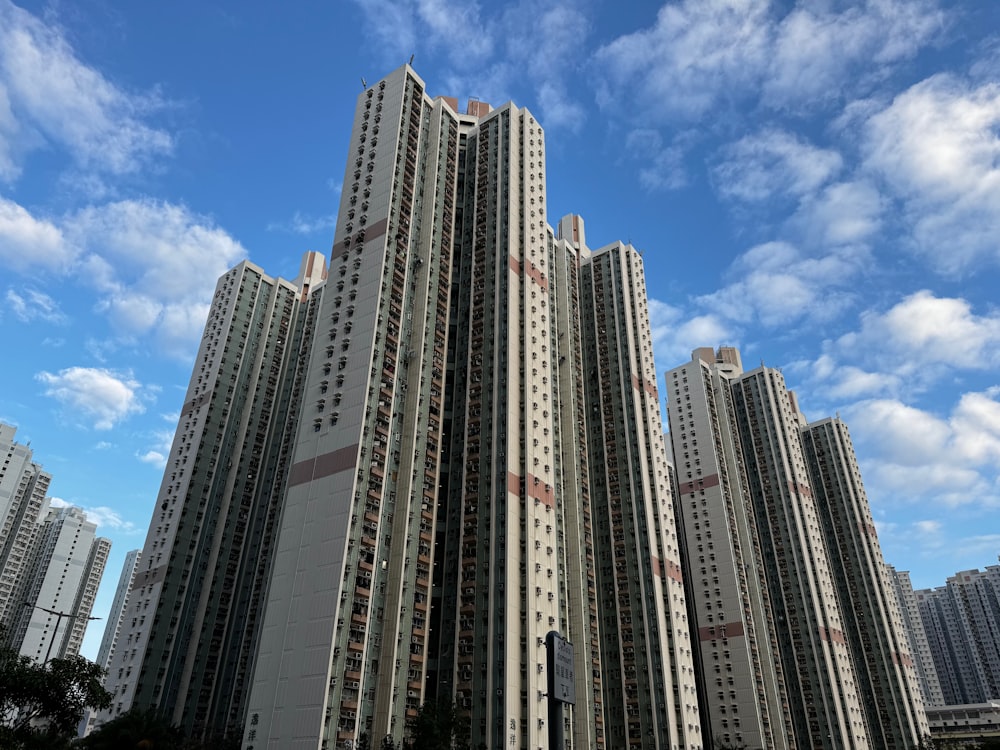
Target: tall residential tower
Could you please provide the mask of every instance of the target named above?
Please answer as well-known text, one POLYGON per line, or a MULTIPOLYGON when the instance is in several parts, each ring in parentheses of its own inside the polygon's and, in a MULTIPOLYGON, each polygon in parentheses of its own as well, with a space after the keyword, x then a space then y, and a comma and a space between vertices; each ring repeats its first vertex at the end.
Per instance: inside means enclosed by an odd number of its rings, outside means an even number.
POLYGON ((633 248, 618 244, 590 253, 578 217, 567 218, 557 234, 546 222, 545 138, 532 113, 510 104, 494 109, 477 101, 463 115, 454 100, 428 97, 421 79, 406 65, 364 91, 358 100, 331 262, 331 279, 320 293, 314 341, 308 355, 303 398, 244 736, 244 748, 327 748, 406 735, 406 724, 430 698, 451 702, 470 717, 472 746, 549 748, 545 635, 555 630, 573 642, 576 704, 563 715, 572 747, 700 748, 700 726, 666 462, 658 413, 641 260, 633 248))
POLYGON ((763 367, 745 373, 735 349, 696 349, 691 362, 667 373, 668 407, 692 597, 700 643, 703 707, 714 741, 776 747, 823 748, 909 748, 928 733, 916 673, 903 628, 901 612, 878 543, 849 435, 839 418, 807 424, 779 370, 763 367))
POLYGON ((134 576, 106 687, 114 694, 111 708, 95 717, 97 726, 132 707, 154 710, 192 735, 214 735, 241 726, 272 553, 272 547, 300 401, 300 383, 296 380, 300 346, 311 339, 310 290, 322 285, 326 264, 319 253, 307 253, 296 282, 272 278, 251 262, 243 262, 219 278, 140 560, 134 576))

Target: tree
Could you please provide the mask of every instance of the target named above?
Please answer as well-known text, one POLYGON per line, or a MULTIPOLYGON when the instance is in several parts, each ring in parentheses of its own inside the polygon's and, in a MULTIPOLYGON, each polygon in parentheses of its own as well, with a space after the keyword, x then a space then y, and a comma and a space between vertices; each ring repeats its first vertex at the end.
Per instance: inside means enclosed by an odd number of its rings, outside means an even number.
POLYGON ((409 720, 407 724, 410 734, 409 747, 415 750, 468 750, 470 740, 470 723, 468 717, 459 712, 456 706, 450 701, 430 700, 421 705, 416 716, 409 720))
POLYGON ((73 736, 86 708, 102 709, 110 705, 112 696, 102 686, 105 670, 81 656, 50 660, 42 665, 6 646, 0 646, 0 746, 7 750, 19 750, 23 748, 42 748, 53 749, 66 746, 73 736))
POLYGON ((174 750, 182 745, 183 733, 153 709, 144 710, 133 708, 99 727, 79 743, 79 747, 85 750, 112 750, 140 748, 144 750, 174 750))

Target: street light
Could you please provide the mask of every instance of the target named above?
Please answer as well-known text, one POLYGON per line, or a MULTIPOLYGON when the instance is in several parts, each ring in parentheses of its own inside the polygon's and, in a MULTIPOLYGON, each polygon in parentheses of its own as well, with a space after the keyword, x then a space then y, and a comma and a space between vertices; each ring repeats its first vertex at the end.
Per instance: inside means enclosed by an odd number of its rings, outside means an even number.
POLYGON ((45 660, 42 665, 49 663, 51 653, 59 627, 63 618, 74 619, 80 619, 85 617, 89 621, 99 620, 103 618, 92 616, 87 616, 56 611, 35 604, 34 607, 51 615, 57 616, 57 621, 51 637, 45 660))

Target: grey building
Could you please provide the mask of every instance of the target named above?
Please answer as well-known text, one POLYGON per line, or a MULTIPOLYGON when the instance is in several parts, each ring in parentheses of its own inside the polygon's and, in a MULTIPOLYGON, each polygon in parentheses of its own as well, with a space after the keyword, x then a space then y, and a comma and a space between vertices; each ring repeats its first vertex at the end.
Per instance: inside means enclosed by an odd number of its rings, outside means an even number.
POLYGON ((470 719, 473 746, 549 748, 545 635, 556 630, 574 642, 576 705, 563 715, 572 747, 699 748, 701 743, 693 665, 657 402, 641 260, 634 249, 618 244, 590 254, 578 217, 569 217, 556 231, 546 224, 545 139, 541 126, 527 109, 473 102, 463 114, 454 99, 431 98, 413 70, 406 65, 364 90, 358 98, 328 283, 320 294, 314 343, 308 354, 303 397, 244 735, 244 748, 331 748, 405 735, 407 722, 429 698, 453 701, 470 719), (601 572, 599 534, 609 538, 601 572), (594 454, 605 433, 615 442, 594 454))
POLYGON ((21 616, 24 604, 22 588, 25 583, 38 529, 38 522, 52 476, 33 460, 33 452, 29 446, 15 442, 16 427, 0 422, 0 534, 0 624, 7 632, 9 638, 16 618, 21 616))
POLYGON ((919 612, 939 681, 944 704, 949 706, 980 703, 1000 699, 1000 566, 988 566, 983 570, 962 571, 947 579, 945 587, 915 591, 919 612))
POLYGON ((40 662, 77 655, 79 651, 111 546, 110 541, 96 536, 96 524, 87 520, 85 513, 79 508, 64 507, 49 510, 44 520, 38 524, 30 559, 25 569, 18 599, 21 606, 14 616, 10 634, 13 646, 22 654, 40 662))
POLYGON ((827 418, 809 424, 802 429, 802 441, 815 499, 830 560, 847 637, 851 650, 873 745, 880 748, 910 749, 929 733, 919 678, 917 654, 910 648, 892 576, 884 561, 847 424, 838 418, 827 418))
POLYGON ((134 576, 105 686, 115 695, 110 709, 96 715, 96 727, 132 707, 154 710, 192 735, 216 736, 242 726, 250 674, 260 626, 261 606, 272 560, 274 537, 301 399, 300 350, 312 337, 315 309, 309 306, 311 290, 322 286, 326 265, 320 253, 306 253, 296 282, 274 278, 246 260, 222 276, 217 285, 137 570, 134 576))

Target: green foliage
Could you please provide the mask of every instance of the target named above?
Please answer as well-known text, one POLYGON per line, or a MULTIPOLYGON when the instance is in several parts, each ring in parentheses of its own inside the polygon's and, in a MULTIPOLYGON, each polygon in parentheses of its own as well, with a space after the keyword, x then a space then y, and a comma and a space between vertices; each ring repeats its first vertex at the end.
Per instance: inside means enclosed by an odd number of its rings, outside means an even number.
POLYGON ((470 723, 468 717, 459 711, 451 701, 435 701, 431 700, 424 703, 420 708, 417 715, 407 723, 410 736, 409 742, 403 744, 414 750, 468 750, 470 741, 470 723))
POLYGON ((151 709, 144 710, 132 709, 101 726, 81 741, 78 746, 87 750, 117 750, 121 748, 140 748, 144 750, 175 750, 183 744, 183 733, 164 718, 151 709))
POLYGON ((87 707, 99 709, 109 706, 112 696, 102 686, 104 670, 83 657, 76 656, 63 659, 53 659, 43 665, 17 653, 6 645, 0 648, 0 746, 6 750, 18 750, 32 748, 45 748, 52 750, 68 746, 87 707))

